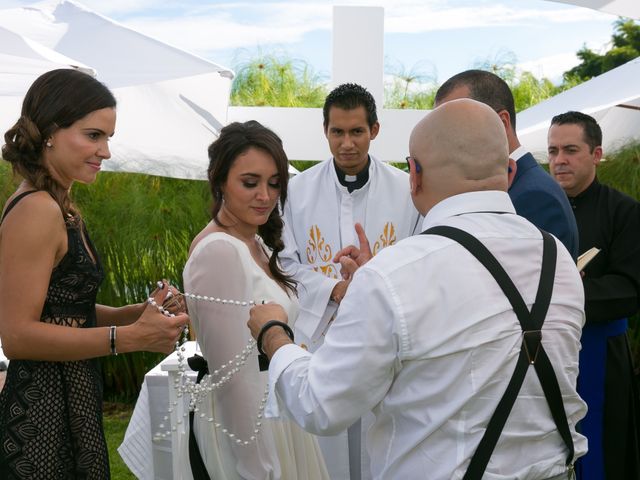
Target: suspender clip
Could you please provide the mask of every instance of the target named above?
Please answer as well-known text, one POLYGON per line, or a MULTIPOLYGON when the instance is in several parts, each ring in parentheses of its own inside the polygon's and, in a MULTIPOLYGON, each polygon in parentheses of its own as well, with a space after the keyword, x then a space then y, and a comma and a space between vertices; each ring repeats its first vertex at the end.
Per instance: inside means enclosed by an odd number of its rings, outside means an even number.
POLYGON ((542 333, 541 330, 530 330, 528 331, 523 331, 523 343, 526 354, 531 365, 535 364, 541 344, 542 333))

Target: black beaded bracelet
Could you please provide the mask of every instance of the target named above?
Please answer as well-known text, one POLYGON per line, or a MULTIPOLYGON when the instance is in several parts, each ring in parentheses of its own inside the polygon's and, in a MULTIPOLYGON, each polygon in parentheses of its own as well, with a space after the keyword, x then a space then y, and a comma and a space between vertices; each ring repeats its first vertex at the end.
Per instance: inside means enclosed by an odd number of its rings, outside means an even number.
POLYGON ((110 354, 113 355, 117 355, 116 344, 116 326, 110 326, 109 334, 110 346, 110 354))
POLYGON ((275 326, 279 326, 283 328, 291 340, 294 341, 294 334, 292 330, 288 324, 284 322, 276 320, 270 320, 262 326, 257 338, 257 348, 260 354, 266 355, 262 348, 262 342, 264 334, 271 328, 275 326))

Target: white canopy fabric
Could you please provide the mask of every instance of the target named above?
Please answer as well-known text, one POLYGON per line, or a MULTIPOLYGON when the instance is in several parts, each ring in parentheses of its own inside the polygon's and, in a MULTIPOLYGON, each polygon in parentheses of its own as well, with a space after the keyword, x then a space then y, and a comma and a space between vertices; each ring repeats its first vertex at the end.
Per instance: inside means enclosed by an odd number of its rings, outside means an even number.
POLYGON ((27 88, 14 88, 21 83, 29 85, 39 74, 62 65, 90 66, 95 71, 98 79, 110 87, 118 101, 116 133, 111 142, 112 158, 103 164, 105 170, 143 173, 178 178, 206 179, 207 147, 217 136, 226 119, 232 71, 125 27, 70 0, 45 2, 29 7, 0 10, 0 25, 6 33, 0 32, 0 54, 21 57, 12 64, 21 77, 20 82, 13 81, 13 91, 9 95, 10 72, 4 72, 4 61, 0 70, 0 129, 3 133, 17 119, 16 112, 27 88), (38 58, 19 45, 29 45, 33 50, 57 54, 43 57, 50 65, 34 65, 38 58))
POLYGON ((640 57, 603 74, 519 113, 517 117, 518 136, 522 144, 533 153, 539 161, 547 161, 547 133, 552 116, 571 110, 578 111, 594 116, 603 130, 603 144, 605 155, 632 141, 640 141, 640 82, 640 57))
POLYGON ((0 95, 23 95, 30 84, 31 78, 54 68, 66 68, 75 67, 94 75, 95 71, 77 60, 70 58, 7 29, 0 26, 0 83, 0 95))
POLYGON ((96 74, 93 70, 85 65, 6 29, 0 26, 0 111, 2 115, 0 119, 0 124, 3 128, 2 133, 16 121, 20 113, 21 103, 25 93, 35 78, 50 70, 60 68, 78 68, 90 74, 96 74))
POLYGON ((640 19, 640 0, 548 0, 552 1, 580 6, 624 17, 628 17, 634 19, 640 19))

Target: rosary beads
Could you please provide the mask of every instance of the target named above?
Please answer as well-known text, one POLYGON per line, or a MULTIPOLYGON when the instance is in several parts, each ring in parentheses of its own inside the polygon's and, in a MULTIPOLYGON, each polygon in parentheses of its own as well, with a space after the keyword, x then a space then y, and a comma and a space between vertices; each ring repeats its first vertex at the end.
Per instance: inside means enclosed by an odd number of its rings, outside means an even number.
MULTIPOLYGON (((187 342, 189 331, 186 325, 182 333, 182 341, 178 340, 175 345, 178 359, 178 375, 173 384, 178 400, 169 406, 168 413, 172 413, 178 401, 183 401, 183 396, 188 398, 188 410, 182 415, 186 418, 190 411, 211 423, 220 432, 225 435, 234 443, 241 446, 245 446, 255 442, 259 433, 268 397, 268 384, 261 398, 251 434, 248 438, 242 439, 211 416, 207 418, 206 414, 201 411, 203 402, 213 391, 222 387, 234 377, 246 363, 256 345, 255 340, 251 337, 241 352, 214 370, 210 369, 209 373, 202 378, 201 382, 197 383, 186 375, 185 348, 181 343, 187 342)), ((206 301, 231 306, 250 307, 256 304, 253 300, 245 301, 232 300, 186 293, 181 293, 185 297, 197 301, 206 301)), ((172 431, 177 431, 177 425, 171 426, 171 430, 167 429, 163 422, 159 426, 160 431, 153 436, 153 440, 157 442, 170 437, 172 431)), ((167 317, 176 317, 151 297, 146 301, 167 317)), ((170 418, 168 415, 163 417, 165 422, 169 422, 170 418)), ((183 420, 178 418, 177 423, 181 424, 183 420)), ((163 286, 158 281, 158 287, 163 286)))

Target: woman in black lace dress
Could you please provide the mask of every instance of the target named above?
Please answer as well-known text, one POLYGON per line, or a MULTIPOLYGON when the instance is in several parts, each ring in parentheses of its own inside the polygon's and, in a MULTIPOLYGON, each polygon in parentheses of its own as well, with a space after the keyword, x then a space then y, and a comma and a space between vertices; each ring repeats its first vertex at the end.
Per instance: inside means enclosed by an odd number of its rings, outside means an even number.
MULTIPOLYGON (((10 362, 5 385, 0 395, 0 479, 109 479, 109 464, 102 424, 102 388, 94 358, 105 355, 140 350, 170 352, 188 318, 184 313, 169 319, 145 303, 117 308, 96 305, 96 293, 104 275, 100 262, 80 215, 69 198, 69 191, 74 181, 93 183, 103 160, 110 158, 108 141, 115 128, 115 100, 109 89, 90 76, 74 69, 50 71, 37 79, 26 94, 20 119, 5 135, 2 156, 24 180, 5 206, 0 225, 0 334, 4 351, 10 362)), ((166 286, 154 293, 156 301, 162 302, 169 290, 166 286)))

